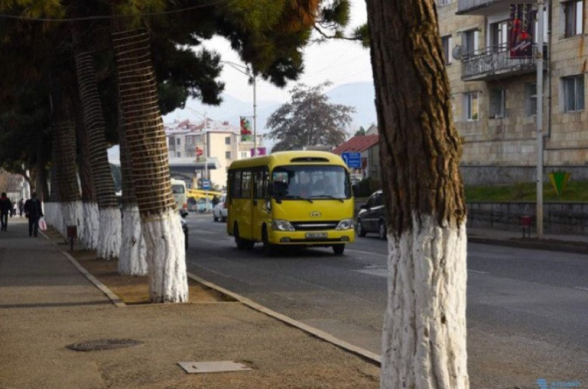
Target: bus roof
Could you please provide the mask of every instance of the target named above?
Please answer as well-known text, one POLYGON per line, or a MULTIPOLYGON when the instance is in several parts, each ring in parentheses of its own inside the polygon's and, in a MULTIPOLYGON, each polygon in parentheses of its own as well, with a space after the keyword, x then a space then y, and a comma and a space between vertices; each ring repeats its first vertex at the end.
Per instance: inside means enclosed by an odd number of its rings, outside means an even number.
POLYGON ((276 166, 280 166, 294 164, 323 164, 336 165, 344 167, 348 169, 341 157, 333 153, 321 151, 283 151, 270 154, 271 155, 249 158, 235 161, 230 165, 229 169, 234 169, 247 168, 261 166, 267 166, 271 169, 276 166))

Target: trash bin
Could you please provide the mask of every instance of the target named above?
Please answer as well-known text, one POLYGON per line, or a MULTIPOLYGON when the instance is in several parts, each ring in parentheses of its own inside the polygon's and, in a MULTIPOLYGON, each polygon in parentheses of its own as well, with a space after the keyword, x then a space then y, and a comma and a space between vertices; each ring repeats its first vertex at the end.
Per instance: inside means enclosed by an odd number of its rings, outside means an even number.
POLYGON ((523 236, 523 238, 527 237, 530 238, 530 230, 532 221, 532 217, 529 215, 523 215, 520 220, 522 228, 523 236))

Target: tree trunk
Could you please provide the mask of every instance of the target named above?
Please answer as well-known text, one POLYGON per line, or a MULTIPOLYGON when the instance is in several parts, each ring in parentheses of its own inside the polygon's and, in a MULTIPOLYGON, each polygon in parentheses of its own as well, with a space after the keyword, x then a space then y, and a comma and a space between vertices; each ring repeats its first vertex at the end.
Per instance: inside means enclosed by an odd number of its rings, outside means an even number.
POLYGON ((371 53, 375 83, 382 170, 388 173, 382 176, 388 222, 389 266, 388 299, 384 325, 381 388, 448 389, 468 388, 466 341, 466 258, 465 203, 462 183, 458 168, 461 149, 460 139, 453 123, 450 87, 445 71, 434 0, 367 0, 371 53))
POLYGON ((79 237, 85 248, 92 250, 97 250, 99 227, 99 213, 95 190, 91 172, 91 162, 89 156, 90 155, 87 135, 84 123, 82 117, 82 109, 78 99, 74 99, 75 103, 76 119, 76 133, 79 147, 78 168, 82 192, 82 207, 84 228, 83 229, 83 235, 79 237))
POLYGON ((59 194, 59 202, 60 210, 63 222, 62 229, 62 234, 66 235, 68 226, 76 226, 79 237, 83 232, 83 215, 80 192, 76 170, 76 142, 74 124, 72 121, 63 116, 54 122, 54 127, 56 139, 56 159, 55 161, 57 182, 59 194))
POLYGON ((133 181, 132 170, 132 163, 129 151, 124 126, 124 116, 119 109, 119 123, 121 123, 119 134, 120 163, 121 165, 123 214, 121 251, 119 256, 118 269, 120 274, 136 275, 138 276, 147 274, 148 270, 145 258, 146 254, 146 248, 141 229, 141 220, 136 198, 133 181))
POLYGON ((92 177, 96 189, 99 212, 99 229, 97 251, 98 257, 109 260, 117 257, 120 251, 121 237, 121 216, 116 197, 114 183, 108 161, 105 134, 105 125, 103 112, 98 90, 92 55, 86 51, 76 54, 76 66, 78 77, 79 93, 83 109, 84 124, 87 132, 92 177))
POLYGON ((58 145, 57 143, 58 135, 53 127, 52 136, 52 153, 50 175, 50 184, 48 201, 45 203, 44 216, 48 224, 50 224, 58 231, 62 234, 65 234, 65 230, 63 226, 63 218, 61 212, 61 207, 59 197, 57 173, 57 167, 56 160, 57 162, 58 145))
POLYGON ((188 290, 185 257, 184 240, 179 217, 171 190, 167 143, 158 103, 155 75, 150 57, 149 33, 145 30, 126 31, 116 22, 116 31, 113 35, 114 46, 118 70, 118 80, 120 101, 123 112, 125 131, 132 162, 134 186, 141 217, 142 229, 146 244, 151 302, 184 302, 188 300, 188 290))

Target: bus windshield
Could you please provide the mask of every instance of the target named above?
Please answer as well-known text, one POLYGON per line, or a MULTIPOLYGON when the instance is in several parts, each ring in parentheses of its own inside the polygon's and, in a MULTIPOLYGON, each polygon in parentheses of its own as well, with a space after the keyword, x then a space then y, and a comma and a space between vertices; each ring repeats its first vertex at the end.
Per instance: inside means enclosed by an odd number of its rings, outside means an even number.
POLYGON ((306 199, 304 200, 337 199, 341 200, 351 198, 351 190, 349 177, 345 169, 340 166, 309 165, 277 166, 272 173, 272 178, 274 189, 274 197, 284 200, 289 200, 306 199))

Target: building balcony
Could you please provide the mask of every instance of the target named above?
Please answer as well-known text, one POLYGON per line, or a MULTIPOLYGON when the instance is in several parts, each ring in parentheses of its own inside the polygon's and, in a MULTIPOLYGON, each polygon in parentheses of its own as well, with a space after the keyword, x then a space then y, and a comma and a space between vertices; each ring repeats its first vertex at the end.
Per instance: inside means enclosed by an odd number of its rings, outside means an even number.
MULTIPOLYGON (((488 16, 499 12, 508 11, 512 0, 458 0, 457 15, 479 15, 488 16)), ((516 4, 531 4, 537 2, 534 0, 518 0, 516 4)))
MULTIPOLYGON (((515 59, 510 58, 510 54, 507 45, 503 45, 488 47, 462 56, 462 81, 485 81, 511 77, 536 72, 536 57, 535 53, 531 58, 515 59)), ((544 46, 544 58, 546 58, 546 46, 544 46)), ((536 49, 534 48, 534 54, 536 49)))

